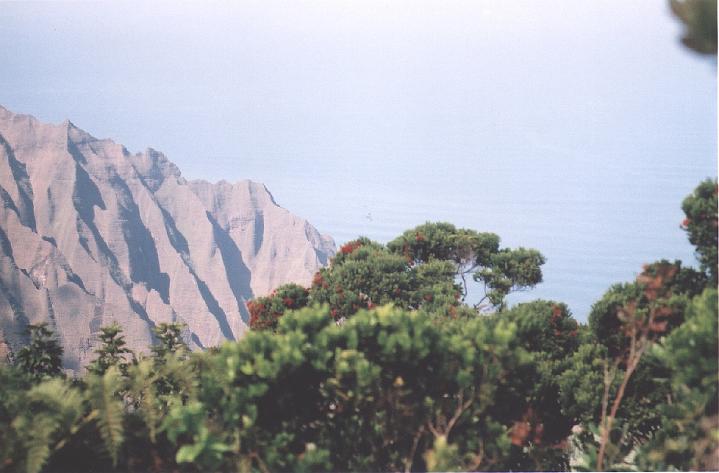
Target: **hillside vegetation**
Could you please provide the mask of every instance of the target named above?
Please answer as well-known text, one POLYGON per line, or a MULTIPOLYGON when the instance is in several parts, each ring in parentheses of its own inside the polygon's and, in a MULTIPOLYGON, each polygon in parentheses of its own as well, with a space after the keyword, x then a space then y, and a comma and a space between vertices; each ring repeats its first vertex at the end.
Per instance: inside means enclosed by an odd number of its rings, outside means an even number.
POLYGON ((155 342, 150 356, 136 356, 125 344, 121 326, 104 327, 95 360, 81 379, 68 379, 61 370, 62 348, 47 326, 28 326, 28 344, 0 369, 0 471, 323 471, 717 469, 717 213, 717 183, 707 179, 682 203, 686 218, 682 225, 698 252, 699 270, 662 259, 646 266, 636 281, 613 285, 593 307, 587 324, 577 324, 565 303, 540 300, 508 307, 504 299, 510 292, 530 288, 542 281, 543 256, 535 249, 501 247, 499 236, 432 222, 418 226, 385 245, 362 238, 344 245, 326 268, 319 270, 309 288, 289 284, 249 303, 252 329, 242 340, 200 353, 190 353, 179 324, 156 325, 155 342), (472 307, 464 302, 468 277, 485 287, 484 299, 472 307))

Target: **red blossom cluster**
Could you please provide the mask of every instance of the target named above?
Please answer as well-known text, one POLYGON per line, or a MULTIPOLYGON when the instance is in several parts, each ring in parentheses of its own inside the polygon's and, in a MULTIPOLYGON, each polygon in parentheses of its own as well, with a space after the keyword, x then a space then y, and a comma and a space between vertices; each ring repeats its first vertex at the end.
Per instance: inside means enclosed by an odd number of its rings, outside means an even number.
POLYGON ((250 314, 250 327, 254 330, 270 328, 282 314, 280 313, 271 313, 263 302, 258 300, 253 300, 247 302, 247 307, 250 314))
POLYGON ((632 301, 625 305, 619 312, 620 319, 625 321, 625 331, 628 335, 636 330, 640 332, 646 330, 647 334, 660 335, 666 332, 670 319, 677 314, 667 302, 672 294, 669 284, 679 271, 675 265, 667 264, 657 265, 652 275, 649 266, 645 265, 643 273, 637 277, 637 282, 643 286, 645 298, 650 302, 649 314, 640 318, 637 313, 637 301, 632 301))
POLYGON ((352 241, 340 247, 340 253, 344 255, 350 254, 363 245, 360 241, 352 241))
POLYGON ((259 297, 253 300, 247 302, 247 307, 250 314, 250 328, 254 330, 264 330, 276 328, 278 321, 284 314, 288 310, 298 309, 306 306, 308 290, 300 287, 290 287, 293 285, 287 285, 274 290, 267 296, 259 297))
POLYGON ((265 307, 263 303, 252 300, 247 302, 247 306, 251 314, 256 313, 260 313, 264 311, 265 307))
POLYGON ((523 446, 527 440, 530 440, 537 445, 541 444, 544 428, 543 423, 539 422, 531 406, 524 414, 521 420, 516 422, 509 433, 511 439, 511 443, 516 446, 523 446))
POLYGON ((411 266, 414 264, 414 260, 410 252, 409 245, 406 243, 403 244, 402 253, 403 257, 406 259, 407 263, 411 266))
MULTIPOLYGON (((551 326, 554 328, 554 335, 558 337, 564 334, 562 333, 560 322, 562 318, 562 308, 556 305, 552 309, 552 315, 550 321, 551 326)), ((571 337, 576 337, 578 333, 578 325, 576 321, 572 320, 573 326, 574 324, 574 329, 565 334, 571 337)))
POLYGON ((637 277, 637 282, 641 284, 644 288, 644 294, 650 302, 659 298, 671 296, 671 293, 668 284, 678 272, 678 268, 674 265, 668 264, 661 264, 656 266, 655 274, 650 274, 650 267, 645 264, 643 273, 637 277))
POLYGON ((313 288, 314 287, 321 287, 325 289, 329 287, 329 285, 325 280, 321 273, 319 271, 314 275, 312 283, 313 288))

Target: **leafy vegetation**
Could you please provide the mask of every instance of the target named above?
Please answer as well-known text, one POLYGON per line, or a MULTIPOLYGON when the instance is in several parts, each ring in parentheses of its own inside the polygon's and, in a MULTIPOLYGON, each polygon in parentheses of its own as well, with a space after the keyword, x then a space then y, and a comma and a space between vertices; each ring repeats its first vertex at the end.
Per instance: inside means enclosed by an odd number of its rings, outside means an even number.
POLYGON ((95 352, 97 357, 87 368, 89 372, 99 375, 103 375, 111 366, 117 366, 123 374, 127 372, 128 362, 126 357, 132 353, 126 346, 126 342, 121 334, 122 330, 118 324, 114 323, 106 327, 102 327, 99 337, 102 346, 95 352))
POLYGON ((362 237, 343 245, 328 267, 321 269, 315 276, 309 289, 291 283, 281 286, 268 296, 256 298, 248 304, 251 328, 255 330, 276 330, 279 320, 285 312, 315 305, 327 304, 333 319, 340 321, 345 320, 361 310, 389 304, 409 310, 421 310, 426 313, 454 317, 466 312, 474 313, 483 307, 501 308, 509 292, 531 288, 542 280, 541 266, 545 259, 537 250, 500 248, 498 235, 457 228, 453 224, 428 222, 408 231, 385 246, 362 237), (468 274, 484 284, 485 296, 473 309, 462 304, 466 295, 468 274), (486 299, 490 304, 481 305, 486 299))
POLYGON ((259 297, 248 302, 248 309, 250 313, 250 328, 254 330, 276 330, 279 319, 286 311, 302 308, 307 306, 309 301, 309 295, 308 290, 297 284, 290 283, 281 286, 272 292, 269 296, 259 297))
POLYGON ((682 43, 688 48, 698 53, 703 54, 716 55, 717 51, 717 4, 716 0, 670 0, 670 6, 672 11, 683 24, 685 28, 682 38, 682 43))
POLYGON ((18 351, 16 358, 16 363, 19 369, 35 380, 41 380, 45 378, 56 376, 60 374, 62 369, 62 361, 63 349, 59 342, 52 332, 45 323, 35 325, 30 323, 26 328, 26 334, 29 340, 28 344, 18 351))
POLYGON ((717 282, 717 233, 718 229, 717 216, 717 182, 707 179, 700 184, 691 195, 684 200, 682 208, 687 217, 682 224, 687 231, 690 242, 695 246, 702 270, 706 272, 710 281, 716 286, 717 282))
MULTIPOLYGON (((147 354, 134 354, 126 347, 120 326, 102 327, 97 355, 81 379, 66 379, 61 370, 62 348, 46 326, 28 326, 29 344, 17 354, 14 364, 0 367, 0 471, 328 471, 717 469, 718 430, 717 387, 717 291, 705 259, 701 271, 663 260, 647 265, 635 282, 613 285, 594 306, 587 325, 579 325, 562 302, 538 300, 509 308, 501 304, 489 315, 462 303, 462 275, 488 270, 510 275, 514 267, 535 275, 540 259, 524 265, 526 250, 501 250, 496 237, 442 224, 426 224, 411 230, 386 246, 362 238, 344 246, 329 266, 318 273, 310 289, 290 284, 250 303, 253 329, 243 340, 201 353, 190 353, 179 324, 159 324, 155 329, 155 344, 147 354)), ((706 182, 684 204, 688 216, 717 196, 704 191, 706 182)), ((716 240, 692 237, 700 256, 716 250, 716 240)))
MULTIPOLYGON (((579 324, 562 302, 540 300, 508 307, 505 300, 510 292, 530 289, 542 281, 543 256, 535 249, 501 247, 499 236, 441 222, 418 225, 384 245, 362 237, 343 246, 328 266, 316 274, 309 288, 290 283, 248 303, 251 331, 241 340, 199 353, 189 352, 183 326, 170 322, 154 328, 155 344, 139 355, 128 349, 120 325, 101 328, 96 356, 80 378, 68 378, 62 369, 63 348, 47 324, 27 325, 26 344, 0 369, 0 472, 85 471, 286 471, 615 470, 719 470, 719 396, 717 276, 717 180, 705 180, 681 203, 686 218, 681 224, 696 249, 699 269, 662 259, 646 266, 635 281, 614 284, 593 306, 586 325, 579 324), (468 277, 484 285, 484 297, 475 307, 465 304, 468 277)), ((671 9, 683 25, 682 43, 699 54, 717 54, 716 0, 670 0, 671 9)))
POLYGON ((481 233, 467 229, 457 229, 454 225, 447 223, 427 223, 408 231, 387 245, 390 251, 405 256, 411 265, 424 264, 434 261, 445 261, 454 265, 456 275, 462 280, 463 298, 467 295, 467 287, 466 276, 471 275, 475 281, 483 282, 485 294, 476 307, 478 307, 487 299, 495 308, 501 306, 506 295, 513 291, 531 288, 542 281, 541 265, 545 262, 544 257, 536 250, 521 248, 514 250, 507 248, 500 249, 500 238, 494 233, 481 233))

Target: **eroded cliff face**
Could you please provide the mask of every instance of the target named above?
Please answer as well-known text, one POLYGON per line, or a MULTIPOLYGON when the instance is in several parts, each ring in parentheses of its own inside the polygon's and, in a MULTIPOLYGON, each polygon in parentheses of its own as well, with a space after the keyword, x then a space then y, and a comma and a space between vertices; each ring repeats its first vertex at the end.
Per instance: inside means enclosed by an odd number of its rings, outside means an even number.
POLYGON ((313 275, 336 252, 333 240, 320 234, 309 223, 278 206, 264 185, 249 181, 212 183, 184 180, 176 166, 152 148, 141 154, 131 154, 120 144, 95 138, 66 121, 60 125, 43 124, 28 115, 18 115, 0 107, 0 312, 0 342, 14 352, 25 342, 22 332, 26 324, 47 321, 59 336, 65 350, 65 366, 76 371, 93 359, 100 327, 116 321, 123 327, 129 347, 141 352, 152 343, 151 329, 156 323, 178 321, 188 325, 187 339, 194 348, 214 346, 228 339, 238 339, 247 330, 248 316, 244 301, 256 295, 263 295, 287 281, 308 285, 313 275))

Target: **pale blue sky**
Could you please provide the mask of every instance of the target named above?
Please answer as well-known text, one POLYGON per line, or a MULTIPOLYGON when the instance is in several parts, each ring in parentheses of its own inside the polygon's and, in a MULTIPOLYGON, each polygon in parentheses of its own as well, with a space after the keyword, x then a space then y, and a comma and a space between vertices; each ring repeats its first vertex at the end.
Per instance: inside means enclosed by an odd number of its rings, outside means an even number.
POLYGON ((469 2, 390 2, 368 1, 196 3, 2 3, 0 11, 0 105, 56 123, 68 118, 97 137, 110 137, 136 152, 151 146, 166 153, 187 178, 239 180, 246 177, 266 183, 278 202, 343 242, 361 233, 383 241, 426 219, 441 219, 501 235, 507 244, 537 247, 548 256, 545 285, 530 295, 569 301, 580 319, 611 282, 632 279, 643 263, 662 257, 691 260, 691 250, 677 224, 681 220, 680 201, 703 177, 716 175, 716 63, 684 49, 678 41, 680 29, 663 0, 531 1, 498 0, 469 2))

